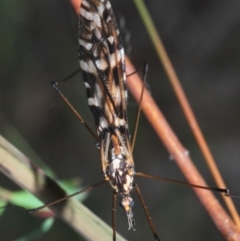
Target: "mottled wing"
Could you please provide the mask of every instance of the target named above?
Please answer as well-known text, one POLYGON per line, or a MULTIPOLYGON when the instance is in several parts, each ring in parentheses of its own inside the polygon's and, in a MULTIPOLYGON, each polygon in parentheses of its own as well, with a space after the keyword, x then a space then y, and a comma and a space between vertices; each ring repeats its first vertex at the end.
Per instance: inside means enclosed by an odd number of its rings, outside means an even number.
POLYGON ((83 0, 81 5, 79 27, 79 50, 80 64, 83 74, 84 81, 87 92, 88 102, 94 116, 97 129, 100 151, 100 156, 102 165, 102 169, 105 179, 109 181, 114 190, 120 194, 122 198, 121 205, 125 209, 129 225, 129 228, 133 228, 134 221, 132 209, 133 203, 130 193, 133 187, 133 178, 135 174, 131 148, 129 140, 126 105, 127 97, 124 52, 118 27, 109 0, 83 0))
POLYGON ((126 103, 127 99, 125 67, 124 52, 119 32, 111 5, 108 0, 83 0, 81 5, 79 27, 79 50, 80 64, 83 74, 85 85, 87 92, 88 103, 93 113, 97 127, 98 134, 100 135, 104 132, 112 132, 113 134, 116 128, 120 130, 124 138, 129 138, 123 135, 128 135, 128 129, 126 107, 126 103))

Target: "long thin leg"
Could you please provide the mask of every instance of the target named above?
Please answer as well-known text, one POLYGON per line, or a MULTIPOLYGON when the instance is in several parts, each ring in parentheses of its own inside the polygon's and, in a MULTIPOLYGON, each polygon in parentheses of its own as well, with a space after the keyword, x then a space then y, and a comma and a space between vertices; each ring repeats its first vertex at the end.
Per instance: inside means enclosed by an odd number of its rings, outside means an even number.
POLYGON ((48 203, 36 208, 27 210, 27 212, 32 213, 36 211, 38 211, 46 207, 48 207, 63 201, 68 199, 79 194, 84 192, 89 191, 94 188, 103 184, 107 182, 108 181, 105 180, 101 181, 85 188, 72 194, 68 195, 64 197, 48 203))
POLYGON ((117 194, 114 190, 112 198, 112 223, 113 237, 113 241, 116 241, 116 206, 117 194))
POLYGON ((229 189, 226 189, 214 187, 202 186, 185 182, 183 182, 171 179, 155 176, 139 172, 136 172, 136 176, 137 176, 145 178, 154 179, 160 181, 162 181, 172 183, 179 185, 191 187, 203 189, 210 190, 223 193, 227 196, 233 196, 230 193, 229 189))
POLYGON ((62 80, 55 82, 55 83, 59 84, 67 81, 71 79, 73 78, 71 77, 73 77, 80 72, 81 72, 81 69, 79 68, 76 70, 71 74, 62 80))
POLYGON ((76 73, 73 74, 69 77, 61 81, 55 82, 53 82, 51 83, 53 87, 57 92, 63 100, 75 115, 84 126, 97 141, 98 141, 98 139, 96 135, 89 126, 84 120, 82 117, 73 106, 61 91, 58 87, 59 84, 66 81, 67 80, 76 73))
POLYGON ((160 239, 157 234, 155 227, 149 213, 146 205, 141 192, 139 186, 138 188, 137 184, 134 184, 134 187, 137 193, 143 208, 149 224, 153 234, 155 241, 160 241, 160 239))
POLYGON ((143 80, 141 93, 139 103, 136 117, 134 130, 133 133, 131 143, 131 145, 132 153, 134 148, 137 132, 140 118, 141 110, 141 105, 143 98, 143 97, 146 81, 148 69, 148 63, 145 63, 144 68, 144 78, 143 80))

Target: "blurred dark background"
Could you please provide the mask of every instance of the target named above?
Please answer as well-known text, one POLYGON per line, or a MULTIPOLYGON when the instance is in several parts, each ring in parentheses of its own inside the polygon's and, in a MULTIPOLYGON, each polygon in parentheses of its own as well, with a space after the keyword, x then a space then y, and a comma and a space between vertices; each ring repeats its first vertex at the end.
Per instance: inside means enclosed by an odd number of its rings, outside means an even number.
MULTIPOLYGON (((0 40, 1 53, 0 58, 0 107, 1 117, 0 132, 27 155, 29 150, 24 149, 13 133, 11 125, 20 133, 40 157, 54 170, 60 179, 80 177, 86 186, 102 179, 98 152, 91 136, 78 121, 51 87, 50 82, 60 80, 70 74, 78 68, 77 45, 77 17, 67 0, 15 1, 1 0, 0 5, 0 40)), ((218 165, 228 187, 234 193, 239 193, 240 119, 240 14, 240 2, 236 0, 229 1, 219 0, 206 1, 148 0, 146 4, 167 50, 218 165)), ((223 239, 191 189, 149 180, 136 180, 141 188, 161 240, 166 241, 217 241, 223 239)), ((215 185, 192 135, 142 22, 132 1, 126 0, 112 0, 112 5, 117 17, 126 21, 126 28, 131 34, 131 43, 125 43, 126 49, 132 44, 132 50, 129 55, 137 69, 141 71, 144 62, 148 61, 150 68, 148 76, 148 82, 153 96, 182 143, 190 152, 192 158, 210 185, 215 185)), ((174 162, 170 160, 169 155, 144 117, 142 116, 134 154, 136 170, 148 173, 180 180, 184 178, 174 162)), ((15 209, 9 209, 0 220, 1 240, 8 241, 16 239, 39 225, 42 220, 27 215, 23 212, 15 209)), ((152 235, 136 195, 132 194, 135 199, 136 232, 127 230, 127 223, 124 212, 119 208, 117 214, 117 230, 129 240, 152 240, 152 235)), ((109 224, 111 220, 111 188, 105 185, 92 191, 84 204, 109 224)), ((87 105, 81 74, 79 74, 61 88, 87 121, 93 127, 93 119, 87 105)), ((52 230, 39 240, 84 240, 60 220, 57 220, 52 230)), ((130 97, 128 111, 131 130, 133 130, 134 120, 137 105, 130 97)), ((1 174, 0 185, 15 191, 18 187, 1 174)), ((235 200, 236 205, 240 208, 239 200, 235 200)))

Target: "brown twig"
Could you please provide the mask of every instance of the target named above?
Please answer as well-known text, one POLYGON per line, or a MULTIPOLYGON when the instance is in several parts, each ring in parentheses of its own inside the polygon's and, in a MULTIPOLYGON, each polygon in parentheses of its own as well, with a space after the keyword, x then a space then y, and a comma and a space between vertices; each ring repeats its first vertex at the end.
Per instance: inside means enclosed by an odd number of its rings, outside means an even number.
MULTIPOLYGON (((175 161, 186 178, 190 183, 206 186, 208 185, 206 183, 192 162, 188 154, 188 152, 182 145, 168 124, 163 115, 158 108, 158 107, 150 95, 145 91, 143 99, 141 106, 143 111, 146 116, 159 137, 175 161)), ((240 233, 238 229, 226 212, 219 203, 218 201, 210 191, 206 191, 199 189, 193 189, 201 202, 211 217, 217 227, 223 236, 227 240, 240 240, 240 233)), ((134 75, 128 78, 128 86, 131 92, 138 102, 140 96, 142 83, 138 75, 134 75)), ((131 63, 127 59, 127 69, 129 73, 133 72, 135 69, 131 63)))
MULTIPOLYGON (((192 162, 188 154, 188 152, 181 144, 175 135, 166 121, 163 115, 158 108, 156 104, 150 95, 145 90, 143 100, 141 103, 141 106, 144 113, 169 152, 173 156, 175 161, 188 181, 192 183, 204 186, 208 186, 204 180, 192 162)), ((236 240, 234 241, 240 240, 240 233, 238 229, 226 212, 221 206, 218 201, 211 192, 198 189, 194 189, 196 194, 206 209, 217 227, 225 239, 231 241, 236 240)), ((129 89, 137 101, 139 101, 142 86, 142 82, 139 76, 136 74, 130 76, 127 81, 127 84, 129 89)), ((77 14, 79 14, 79 6, 81 0, 70 0, 77 14)), ((127 70, 128 74, 132 73, 136 70, 128 59, 126 59, 127 70)))
MULTIPOLYGON (((182 109, 189 125, 202 152, 206 162, 214 179, 217 186, 222 187, 226 187, 225 183, 218 168, 204 137, 195 116, 182 87, 178 77, 175 71, 162 42, 158 34, 156 29, 143 1, 138 0, 136 4, 141 14, 144 19, 144 23, 158 55, 167 76, 173 88, 182 109)), ((240 228, 240 218, 231 198, 221 195, 236 225, 240 228)))

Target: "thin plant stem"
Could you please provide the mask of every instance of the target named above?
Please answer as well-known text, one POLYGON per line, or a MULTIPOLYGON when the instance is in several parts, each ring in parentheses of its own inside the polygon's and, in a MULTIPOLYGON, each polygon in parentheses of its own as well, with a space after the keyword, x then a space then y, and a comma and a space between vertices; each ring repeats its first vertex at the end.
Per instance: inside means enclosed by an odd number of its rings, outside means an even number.
MULTIPOLYGON (((174 90, 186 118, 190 127, 201 150, 208 166, 217 186, 222 187, 227 187, 222 177, 214 159, 204 137, 189 103, 175 71, 166 51, 160 38, 155 27, 150 15, 145 5, 143 0, 134 0, 135 3, 145 25, 149 35, 155 47, 157 53, 164 69, 174 90)), ((240 229, 240 221, 238 213, 231 198, 221 195, 233 219, 240 229)))
MULTIPOLYGON (((191 183, 203 186, 207 186, 207 185, 203 178, 197 170, 188 154, 187 149, 182 146, 175 134, 170 127, 163 115, 147 90, 145 90, 141 106, 144 113, 150 123, 158 136, 162 141, 164 145, 173 158, 183 174, 190 184, 191 183)), ((236 240, 234 241, 240 240, 240 231, 212 193, 212 192, 194 188, 194 191, 203 205, 206 210, 209 214, 216 226, 224 238, 229 241, 236 240)), ((140 77, 136 74, 128 78, 128 86, 135 99, 139 101, 141 92, 142 84, 140 77)), ((127 69, 130 74, 135 69, 128 59, 127 61, 127 69)))
MULTIPOLYGON (((45 203, 61 198, 65 195, 65 191, 52 179, 45 174, 44 171, 34 164, 23 154, 0 135, 0 171, 21 187, 33 194, 45 203)), ((94 214, 82 204, 72 197, 66 201, 53 206, 49 207, 55 213, 78 233, 88 241, 104 241, 112 239, 112 228, 110 227, 94 214)), ((117 234, 117 241, 127 241, 121 236, 117 234)))

